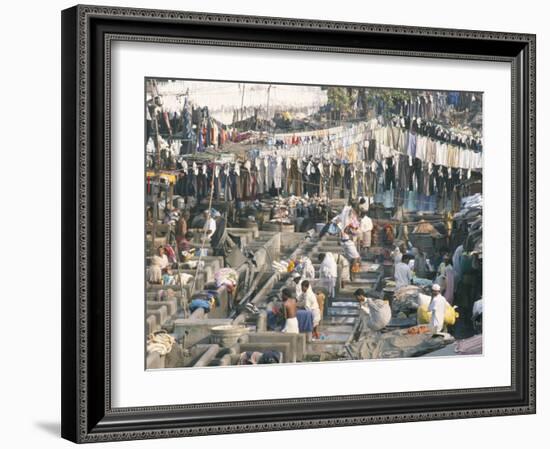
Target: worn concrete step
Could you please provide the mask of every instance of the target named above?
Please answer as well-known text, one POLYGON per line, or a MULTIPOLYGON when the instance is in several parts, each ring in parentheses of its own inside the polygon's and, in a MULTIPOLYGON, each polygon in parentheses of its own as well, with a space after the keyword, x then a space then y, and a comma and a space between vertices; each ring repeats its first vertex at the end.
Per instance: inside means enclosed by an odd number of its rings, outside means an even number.
POLYGON ((355 300, 344 301, 340 300, 333 300, 331 301, 330 302, 330 307, 340 307, 357 308, 359 303, 355 300))
POLYGON ((326 352, 340 353, 343 349, 344 345, 339 342, 317 341, 313 341, 308 344, 308 354, 317 353, 328 353, 326 352))
POLYGON ((352 316, 326 316, 323 320, 324 325, 354 325, 355 321, 356 321, 356 317, 352 316))
POLYGON ((357 308, 347 308, 339 307, 333 308, 335 307, 329 307, 327 313, 328 316, 339 316, 354 317, 359 315, 359 312, 357 308))
POLYGON ((341 345, 345 344, 349 337, 349 334, 334 334, 321 331, 320 333, 322 338, 318 340, 313 340, 307 344, 314 344, 318 345, 322 344, 327 345, 336 345, 341 344, 341 345))
POLYGON ((330 325, 325 324, 325 320, 322 320, 319 327, 320 331, 320 332, 335 333, 335 334, 342 333, 349 333, 353 330, 353 325, 349 324, 345 325, 335 324, 328 324, 330 325))

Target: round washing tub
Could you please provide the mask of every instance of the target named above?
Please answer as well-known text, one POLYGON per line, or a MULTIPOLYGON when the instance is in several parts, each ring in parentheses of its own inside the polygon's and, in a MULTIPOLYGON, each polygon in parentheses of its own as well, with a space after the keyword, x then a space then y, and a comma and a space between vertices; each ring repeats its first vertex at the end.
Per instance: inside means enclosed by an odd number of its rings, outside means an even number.
POLYGON ((240 337, 248 332, 247 328, 241 326, 227 325, 222 325, 211 328, 211 343, 218 344, 222 347, 228 347, 232 346, 237 342, 240 337))

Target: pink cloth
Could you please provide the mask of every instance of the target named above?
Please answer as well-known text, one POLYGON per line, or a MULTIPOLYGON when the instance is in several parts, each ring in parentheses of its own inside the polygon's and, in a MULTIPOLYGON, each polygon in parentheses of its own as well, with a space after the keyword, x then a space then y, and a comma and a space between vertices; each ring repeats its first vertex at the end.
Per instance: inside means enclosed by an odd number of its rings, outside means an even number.
POLYGON ((170 263, 173 263, 177 261, 176 258, 176 256, 174 250, 171 245, 166 245, 165 247, 165 251, 168 259, 170 263))
POLYGON ((473 336, 467 339, 457 341, 455 352, 459 354, 468 355, 478 354, 482 354, 482 334, 473 336))

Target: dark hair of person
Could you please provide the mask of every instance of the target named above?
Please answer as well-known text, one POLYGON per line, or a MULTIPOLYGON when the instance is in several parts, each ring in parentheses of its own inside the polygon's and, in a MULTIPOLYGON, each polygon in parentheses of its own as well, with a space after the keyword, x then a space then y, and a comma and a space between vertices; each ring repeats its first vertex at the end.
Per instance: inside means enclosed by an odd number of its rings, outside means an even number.
POLYGON ((411 258, 410 255, 406 254, 402 256, 402 258, 401 262, 407 264, 411 258))
POLYGON ((308 280, 303 280, 301 286, 303 290, 304 286, 306 289, 309 288, 310 284, 308 280))
POLYGON ((301 276, 296 276, 298 277, 293 278, 293 280, 296 284, 300 282, 301 278, 301 276))
POLYGON ((326 254, 324 253, 320 253, 318 256, 318 261, 321 262, 325 259, 326 254))
POLYGON ((363 204, 366 203, 366 199, 365 198, 361 198, 359 202, 359 204, 363 204))
POLYGON ((360 288, 356 290, 355 289, 354 296, 358 297, 356 296, 366 296, 366 294, 364 290, 360 288))
POLYGON ((294 296, 293 292, 289 289, 288 288, 284 288, 282 291, 282 296, 284 300, 285 297, 289 298, 293 298, 294 296))
POLYGON ((186 233, 184 237, 188 240, 191 240, 194 236, 193 232, 189 231, 187 232, 186 233))

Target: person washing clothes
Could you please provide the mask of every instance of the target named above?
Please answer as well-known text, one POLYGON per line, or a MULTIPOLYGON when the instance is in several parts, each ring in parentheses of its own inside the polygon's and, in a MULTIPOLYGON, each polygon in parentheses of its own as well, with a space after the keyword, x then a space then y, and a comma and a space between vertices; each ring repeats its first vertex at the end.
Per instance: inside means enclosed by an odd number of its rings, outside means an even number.
MULTIPOLYGON (((391 308, 387 300, 373 299, 367 297, 366 292, 362 289, 358 289, 354 292, 354 296, 358 302, 360 307, 359 314, 359 320, 360 326, 356 331, 362 332, 369 331, 380 331, 390 323, 392 315, 391 308)), ((356 333, 355 337, 360 336, 356 333)))
POLYGON ((313 338, 318 339, 320 336, 318 328, 319 324, 321 320, 321 314, 317 298, 315 294, 312 289, 308 280, 303 280, 301 283, 301 293, 298 299, 297 306, 304 309, 312 312, 313 320, 313 338))
POLYGON ((370 248, 371 244, 371 240, 373 227, 373 223, 371 219, 366 212, 363 212, 360 224, 360 231, 361 235, 360 246, 362 250, 370 248))
POLYGON ((148 282, 155 284, 162 284, 162 275, 164 271, 168 268, 170 264, 164 247, 161 246, 157 248, 157 254, 153 256, 151 260, 151 264, 148 270, 148 282))
POLYGON ((211 210, 210 212, 208 209, 203 212, 205 221, 204 228, 205 235, 206 239, 210 240, 216 230, 216 222, 214 218, 214 214, 211 210))
POLYGON ((330 252, 325 253, 319 253, 318 260, 320 264, 319 273, 319 278, 327 288, 329 298, 334 298, 335 292, 336 281, 338 277, 338 266, 333 254, 330 252))
MULTIPOLYGON (((288 287, 292 290, 293 286, 295 290, 295 298, 299 298, 302 293, 302 285, 306 280, 298 273, 294 273, 292 279, 291 284, 294 284, 288 287)), ((311 290, 311 287, 309 287, 309 290, 311 290)), ((309 286, 309 281, 308 284, 309 286)))
POLYGON ((283 310, 285 318, 285 325, 281 332, 292 334, 299 334, 299 327, 297 317, 297 302, 291 290, 285 288, 282 292, 283 310))
POLYGON ((404 255, 400 260, 395 266, 394 271, 394 278, 396 285, 396 290, 411 284, 413 278, 413 274, 411 269, 409 263, 410 256, 404 255))
POLYGON ((361 258, 356 246, 348 233, 342 232, 341 242, 344 252, 343 258, 340 254, 338 257, 338 262, 342 269, 340 275, 342 283, 342 287, 344 286, 343 281, 351 281, 351 269, 354 265, 358 263, 360 264, 361 258))

